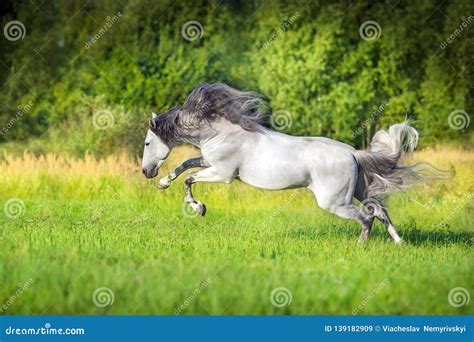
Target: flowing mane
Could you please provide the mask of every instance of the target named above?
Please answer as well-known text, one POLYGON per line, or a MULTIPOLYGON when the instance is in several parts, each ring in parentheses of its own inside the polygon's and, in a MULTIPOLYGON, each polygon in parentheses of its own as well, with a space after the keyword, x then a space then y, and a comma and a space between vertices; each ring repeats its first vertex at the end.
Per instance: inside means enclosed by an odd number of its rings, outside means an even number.
POLYGON ((193 90, 181 108, 181 110, 190 114, 194 114, 198 120, 214 121, 218 115, 231 122, 240 125, 244 130, 251 131, 256 131, 259 125, 263 125, 266 121, 266 116, 269 112, 267 104, 263 96, 257 93, 249 91, 240 91, 222 83, 209 84, 203 83, 193 90))
POLYGON ((268 105, 263 96, 257 93, 249 91, 240 91, 222 83, 208 84, 204 83, 195 88, 181 107, 174 107, 153 119, 156 124, 153 131, 164 140, 172 145, 176 144, 182 140, 192 136, 192 132, 201 129, 204 124, 209 124, 221 117, 231 122, 240 126, 245 130, 254 132, 262 125, 266 124, 269 113, 268 105))

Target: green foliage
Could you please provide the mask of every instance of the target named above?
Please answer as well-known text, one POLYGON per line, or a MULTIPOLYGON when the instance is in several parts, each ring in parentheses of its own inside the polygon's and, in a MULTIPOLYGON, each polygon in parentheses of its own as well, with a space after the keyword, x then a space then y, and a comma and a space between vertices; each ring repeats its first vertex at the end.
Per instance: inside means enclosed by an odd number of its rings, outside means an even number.
POLYGON ((452 182, 437 184, 391 198, 388 203, 393 221, 407 243, 403 246, 395 245, 384 227, 378 221, 366 246, 357 246, 356 241, 361 229, 358 224, 337 217, 317 208, 313 194, 304 190, 268 192, 235 182, 230 185, 200 184, 194 188, 194 195, 208 206, 205 218, 185 216, 182 211, 183 190, 182 179, 177 180, 165 191, 158 193, 154 182, 146 180, 126 162, 113 172, 116 162, 77 159, 69 164, 51 159, 48 164, 43 158, 35 162, 26 157, 20 162, 13 160, 1 165, 4 174, 0 181, 0 228, 2 265, 0 295, 1 304, 10 303, 2 314, 162 314, 173 315, 203 281, 210 278, 210 284, 178 314, 202 314, 273 315, 348 314, 376 315, 389 314, 473 315, 473 305, 454 307, 448 303, 448 293, 455 287, 473 288, 472 263, 472 166, 473 154, 443 150, 433 152, 433 156, 457 155, 443 165, 454 163, 455 177, 452 182), (101 308, 94 305, 92 299, 95 289, 106 286, 116 295, 113 305, 101 308), (279 308, 270 303, 271 291, 278 287, 286 287, 292 293, 292 304, 279 308), (14 211, 19 217, 10 217, 7 201, 14 197, 24 201, 23 211, 14 211), (30 279, 34 283, 11 301, 18 288, 30 279))
POLYGON ((292 124, 286 130, 290 134, 326 136, 364 147, 375 130, 409 117, 415 119, 424 143, 446 140, 468 141, 472 136, 468 127, 461 130, 451 129, 448 124, 448 114, 457 109, 472 113, 474 109, 472 91, 473 75, 472 58, 474 54, 472 21, 442 49, 442 45, 470 16, 470 0, 439 3, 431 0, 397 4, 341 1, 337 2, 237 1, 168 1, 92 2, 70 1, 60 4, 47 2, 34 12, 29 3, 12 2, 5 5, 9 15, 2 18, 2 26, 13 19, 22 21, 27 29, 24 39, 13 41, 2 39, 0 46, 2 53, 0 127, 5 127, 23 106, 32 101, 34 105, 4 133, 0 134, 0 142, 30 140, 31 148, 43 151, 54 149, 80 154, 88 150, 96 154, 109 154, 118 146, 139 153, 145 122, 150 111, 163 111, 182 102, 193 88, 202 82, 224 81, 235 87, 263 92, 269 99, 272 109, 290 112, 292 124), (110 130, 97 130, 92 124, 93 116, 104 109, 113 113, 114 125, 110 130), (191 42, 182 37, 182 26, 190 20, 197 20, 203 27, 203 36, 191 42), (362 39, 358 29, 368 20, 376 21, 381 27, 380 38, 368 41, 362 39))

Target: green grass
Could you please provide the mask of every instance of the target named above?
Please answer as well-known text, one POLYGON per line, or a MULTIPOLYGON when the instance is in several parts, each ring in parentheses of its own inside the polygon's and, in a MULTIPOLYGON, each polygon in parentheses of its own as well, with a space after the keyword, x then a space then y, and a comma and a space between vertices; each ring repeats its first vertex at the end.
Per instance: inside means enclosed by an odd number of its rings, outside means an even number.
POLYGON ((439 185, 402 195, 396 195, 389 202, 390 212, 407 244, 402 246, 394 245, 382 225, 376 224, 369 244, 357 246, 359 225, 338 218, 317 208, 314 198, 305 190, 266 192, 235 183, 231 185, 196 185, 195 197, 207 204, 207 217, 186 218, 181 211, 183 193, 182 180, 177 180, 169 190, 159 191, 149 182, 135 176, 98 175, 60 176, 40 172, 35 176, 11 176, 2 182, 1 208, 12 197, 21 198, 25 204, 25 213, 14 220, 2 213, 0 224, 0 306, 8 303, 2 314, 296 314, 474 314, 472 303, 456 308, 447 303, 451 288, 462 287, 473 293, 472 214, 470 199, 459 183, 439 185), (92 298, 95 290, 101 287, 112 289, 114 296, 113 304, 102 308, 94 305, 92 298), (272 290, 283 286, 291 293, 292 303, 279 308, 270 301, 272 290))

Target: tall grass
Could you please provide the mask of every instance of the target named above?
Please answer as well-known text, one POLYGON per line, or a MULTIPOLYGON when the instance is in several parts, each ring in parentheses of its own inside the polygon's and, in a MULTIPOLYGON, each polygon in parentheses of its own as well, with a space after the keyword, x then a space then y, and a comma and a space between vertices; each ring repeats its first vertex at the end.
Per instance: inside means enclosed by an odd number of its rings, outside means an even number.
MULTIPOLYGON (((207 278, 212 281, 178 314, 352 314, 356 308, 358 314, 455 314, 472 313, 472 306, 453 307, 447 300, 451 288, 462 287, 472 292, 474 281, 472 274, 472 200, 474 152, 444 147, 417 152, 410 161, 427 160, 442 169, 454 171, 452 180, 428 184, 392 197, 388 203, 391 216, 408 245, 395 247, 382 225, 377 224, 368 244, 362 248, 356 247, 359 226, 318 209, 312 194, 304 189, 284 191, 262 191, 238 182, 231 184, 195 184, 195 196, 208 206, 207 217, 187 218, 181 208, 184 195, 182 179, 178 179, 168 190, 156 190, 156 180, 147 180, 141 175, 139 162, 124 154, 97 159, 90 155, 79 158, 51 154, 36 156, 30 153, 17 156, 5 154, 0 162, 0 204, 3 208, 10 198, 20 199, 26 205, 23 215, 14 219, 1 212, 0 228, 2 271, 0 275, 0 304, 9 303, 3 314, 33 313, 62 314, 173 314, 207 278), (95 289, 109 287, 115 295, 115 303, 101 309, 90 300, 95 289), (273 289, 285 286, 292 294, 292 303, 280 308, 273 305, 269 299, 273 289), (18 296, 18 288, 29 284, 18 296)), ((187 147, 174 150, 159 176, 188 157, 198 155, 196 150, 187 147)))
MULTIPOLYGON (((198 155, 198 151, 190 147, 181 147, 172 151, 168 159, 160 170, 157 179, 147 181, 141 174, 140 161, 125 153, 113 155, 99 159, 87 153, 83 158, 72 157, 50 153, 38 156, 28 152, 21 155, 4 154, 0 162, 1 177, 0 182, 0 199, 7 199, 13 197, 28 199, 54 199, 58 198, 79 200, 128 198, 152 201, 169 199, 174 202, 182 193, 182 177, 174 182, 171 188, 163 192, 157 190, 155 186, 157 180, 186 159, 198 155)), ((438 200, 459 198, 471 192, 474 184, 471 176, 474 170, 474 152, 470 150, 437 147, 417 152, 405 162, 412 163, 419 161, 428 161, 440 169, 451 171, 450 178, 442 182, 430 182, 410 191, 408 197, 424 198, 427 203, 438 200)), ((287 199, 289 193, 296 193, 286 205, 313 207, 312 195, 305 190, 276 191, 266 191, 255 189, 237 181, 229 186, 222 184, 198 184, 194 187, 215 205, 225 208, 230 200, 233 205, 242 209, 248 207, 248 201, 252 200, 252 207, 258 206, 269 207, 273 201, 278 202, 287 199)))

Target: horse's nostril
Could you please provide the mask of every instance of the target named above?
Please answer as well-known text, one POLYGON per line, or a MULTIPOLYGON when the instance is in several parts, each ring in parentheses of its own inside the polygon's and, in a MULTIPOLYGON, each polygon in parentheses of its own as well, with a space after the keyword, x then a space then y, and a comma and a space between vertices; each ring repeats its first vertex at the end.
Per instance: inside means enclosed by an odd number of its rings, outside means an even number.
POLYGON ((143 175, 146 175, 146 171, 145 168, 142 168, 142 171, 143 175))

